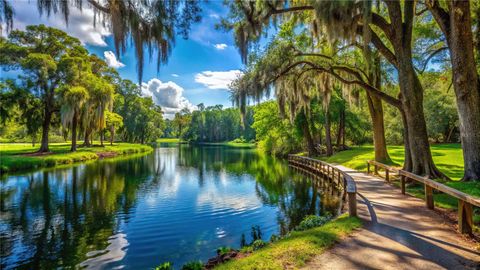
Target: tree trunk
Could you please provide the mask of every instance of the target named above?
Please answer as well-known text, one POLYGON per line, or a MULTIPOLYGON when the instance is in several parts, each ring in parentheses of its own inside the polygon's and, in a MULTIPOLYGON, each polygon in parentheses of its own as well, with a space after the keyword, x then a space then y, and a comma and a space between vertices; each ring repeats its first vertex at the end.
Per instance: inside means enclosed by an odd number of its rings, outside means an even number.
POLYGON ((77 135, 77 131, 78 113, 75 109, 72 124, 72 133, 71 135, 72 139, 71 148, 71 152, 75 152, 77 149, 76 143, 77 135))
POLYGON ((331 156, 333 153, 332 142, 331 135, 330 118, 330 114, 328 109, 326 109, 325 114, 325 132, 326 154, 327 156, 331 156))
MULTIPOLYGON (((432 178, 441 178, 446 179, 447 177, 437 169, 433 161, 428 140, 428 137, 425 118, 423 110, 423 88, 413 67, 411 59, 411 54, 403 52, 398 58, 399 62, 398 72, 402 106, 404 112, 408 142, 412 165, 410 172, 419 175, 423 175, 432 178)), ((409 47, 403 51, 410 51, 409 47)))
POLYGON ((460 131, 464 160, 464 181, 476 180, 480 180, 480 92, 475 60, 474 53, 474 48, 469 1, 459 1, 453 0, 449 1, 450 27, 449 35, 446 35, 449 45, 452 65, 453 79, 453 84, 456 96, 460 126, 460 131))
POLYGON ((375 159, 375 161, 383 163, 387 163, 391 160, 387 151, 385 135, 384 119, 383 108, 381 99, 376 96, 369 94, 367 91, 366 94, 368 107, 372 121, 373 136, 375 159))
POLYGON ((49 106, 46 106, 44 110, 44 118, 42 126, 42 133, 41 144, 40 148, 38 152, 49 152, 49 146, 48 144, 49 140, 48 135, 49 137, 49 131, 51 120, 52 115, 52 111, 50 110, 49 106))
POLYGON ((90 136, 91 132, 88 128, 88 126, 85 131, 84 142, 83 146, 84 145, 86 147, 90 147, 91 145, 90 140, 90 136))
POLYGON ((114 136, 115 134, 115 130, 114 126, 112 126, 110 132, 110 136, 111 134, 110 139, 110 145, 113 145, 114 136))
POLYGON ((103 148, 104 146, 103 142, 104 138, 104 130, 100 130, 100 144, 103 148))
POLYGON ((315 153, 315 146, 310 130, 309 126, 309 122, 305 113, 303 112, 302 112, 304 120, 306 120, 302 123, 302 127, 305 140, 306 139, 309 156, 313 156, 315 153))
POLYGON ((336 143, 337 147, 339 150, 342 149, 342 140, 345 130, 345 107, 342 107, 340 111, 339 118, 339 122, 337 136, 336 143))

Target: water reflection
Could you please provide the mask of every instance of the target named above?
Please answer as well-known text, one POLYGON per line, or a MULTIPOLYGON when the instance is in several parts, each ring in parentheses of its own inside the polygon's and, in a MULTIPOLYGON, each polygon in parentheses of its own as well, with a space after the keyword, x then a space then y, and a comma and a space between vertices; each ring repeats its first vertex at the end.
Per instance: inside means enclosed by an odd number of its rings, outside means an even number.
POLYGON ((172 147, 160 147, 150 155, 122 160, 108 160, 67 168, 40 171, 27 174, 3 177, 0 183, 0 246, 1 268, 46 269, 77 266, 97 269, 119 267, 138 269, 151 268, 163 261, 172 261, 176 267, 190 260, 206 259, 215 254, 215 249, 220 246, 238 247, 242 233, 248 235, 252 226, 259 225, 266 240, 273 234, 282 234, 296 226, 305 215, 337 212, 339 204, 339 192, 322 186, 322 182, 291 171, 285 163, 265 155, 258 154, 255 150, 218 147, 194 147, 184 145, 172 147))

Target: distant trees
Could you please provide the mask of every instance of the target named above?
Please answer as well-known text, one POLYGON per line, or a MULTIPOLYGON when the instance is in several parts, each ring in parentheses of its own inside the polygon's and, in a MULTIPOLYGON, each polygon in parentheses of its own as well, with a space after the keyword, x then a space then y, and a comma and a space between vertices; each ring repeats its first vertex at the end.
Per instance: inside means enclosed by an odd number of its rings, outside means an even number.
POLYGON ((245 115, 245 122, 242 126, 242 117, 238 109, 232 108, 223 109, 223 105, 218 105, 206 107, 202 104, 198 104, 198 109, 190 113, 187 109, 175 114, 175 118, 170 122, 176 135, 188 141, 195 142, 221 142, 230 141, 239 138, 243 138, 243 140, 248 141, 255 139, 255 135, 254 131, 251 127, 253 120, 252 111, 245 115))
POLYGON ((83 137, 83 146, 90 146, 94 136, 98 135, 102 147, 106 130, 110 131, 110 141, 112 145, 116 131, 120 132, 126 141, 145 143, 161 136, 164 128, 163 113, 160 107, 154 104, 151 98, 142 97, 138 86, 130 81, 122 80, 114 70, 108 67, 104 61, 94 55, 89 55, 78 40, 59 30, 41 25, 27 27, 25 31, 14 30, 7 38, 0 38, 0 65, 7 70, 16 69, 21 73, 16 80, 6 80, 0 84, 2 103, 0 109, 5 112, 2 116, 3 125, 9 119, 15 118, 20 124, 26 127, 27 133, 35 143, 40 126, 42 131, 40 152, 48 152, 50 128, 60 117, 65 137, 70 133, 72 142, 71 151, 76 151, 78 138, 83 137), (22 115, 17 115, 14 111, 19 111, 22 115))

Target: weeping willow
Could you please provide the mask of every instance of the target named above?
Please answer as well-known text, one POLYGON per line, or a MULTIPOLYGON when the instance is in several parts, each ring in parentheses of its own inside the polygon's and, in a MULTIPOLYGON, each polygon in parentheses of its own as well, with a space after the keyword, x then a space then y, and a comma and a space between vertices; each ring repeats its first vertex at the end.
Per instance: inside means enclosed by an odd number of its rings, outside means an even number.
MULTIPOLYGON (((198 1, 148 0, 86 0, 87 5, 94 10, 94 25, 100 23, 112 30, 117 57, 124 53, 130 40, 134 45, 137 61, 138 80, 141 81, 143 76, 144 57, 146 48, 150 60, 156 57, 158 73, 161 64, 166 63, 175 44, 175 38, 177 34, 187 37, 192 23, 199 22, 201 9, 198 1)), ((53 13, 61 13, 68 24, 70 8, 82 9, 85 4, 85 0, 38 0, 37 4, 40 13, 49 16, 53 13)), ((7 29, 11 24, 13 11, 5 0, 0 0, 0 12, 3 11, 1 20, 7 20, 7 29)))

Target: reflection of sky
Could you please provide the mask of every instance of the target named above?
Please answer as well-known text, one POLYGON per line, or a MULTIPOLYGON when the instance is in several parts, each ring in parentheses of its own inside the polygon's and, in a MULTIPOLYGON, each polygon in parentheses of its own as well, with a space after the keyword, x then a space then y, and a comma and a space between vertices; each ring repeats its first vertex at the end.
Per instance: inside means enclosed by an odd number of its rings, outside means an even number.
POLYGON ((120 229, 127 234, 130 245, 127 254, 120 264, 135 265, 140 268, 151 267, 152 263, 159 264, 166 261, 171 261, 177 267, 188 261, 201 259, 205 261, 215 254, 216 247, 225 246, 239 247, 242 232, 249 240, 251 227, 259 224, 266 239, 273 233, 278 233, 277 217, 279 212, 275 207, 264 206, 256 195, 255 188, 255 178, 250 175, 236 175, 230 174, 223 169, 216 171, 207 170, 202 163, 197 164, 204 168, 203 177, 204 181, 199 180, 199 169, 180 166, 176 157, 176 153, 170 148, 161 153, 159 162, 163 163, 165 170, 161 177, 159 186, 153 188, 146 187, 150 191, 139 199, 135 216, 120 229))
MULTIPOLYGON (((79 247, 62 252, 76 252, 77 260, 84 259, 78 266, 90 268, 105 268, 150 269, 163 262, 171 261, 177 269, 185 262, 199 259, 205 261, 214 254, 218 247, 227 246, 238 248, 242 233, 249 242, 251 227, 258 225, 266 241, 271 235, 279 233, 279 217, 285 214, 273 199, 269 204, 259 197, 258 188, 264 196, 275 198, 281 195, 284 203, 294 200, 298 193, 307 194, 309 186, 296 184, 287 179, 280 181, 270 180, 262 173, 263 180, 257 182, 254 176, 245 172, 244 163, 230 163, 228 167, 224 162, 245 162, 260 170, 263 163, 256 161, 257 157, 242 150, 229 151, 207 150, 200 152, 179 151, 178 147, 157 149, 154 154, 143 158, 112 162, 107 167, 103 161, 75 167, 78 173, 76 194, 72 188, 73 168, 55 169, 48 173, 48 190, 51 198, 52 218, 50 223, 53 229, 52 236, 62 246, 65 213, 64 206, 68 205, 72 209, 72 193, 76 195, 80 217, 74 220, 71 212, 67 216, 72 241, 82 237, 79 247), (293 186, 297 187, 296 195, 292 196, 293 186), (276 188, 288 193, 279 195, 276 188), (75 228, 75 220, 81 228, 75 228), (90 220, 84 221, 86 215, 90 220)), ((29 260, 33 255, 37 239, 17 228, 11 229, 12 212, 18 217, 23 199, 28 198, 29 202, 24 206, 29 230, 38 235, 45 223, 43 196, 45 191, 43 173, 39 171, 25 176, 10 176, 0 181, 0 189, 3 195, 12 190, 11 197, 1 199, 6 211, 0 211, 0 233, 14 235, 11 251, 12 255, 2 258, 2 263, 10 265, 21 260, 29 260)), ((305 206, 299 201, 286 206, 288 211, 294 211, 297 215, 305 206), (291 205, 300 209, 290 209, 291 205)), ((61 260, 61 253, 52 255, 54 260, 61 260)))

